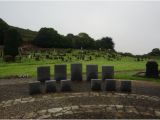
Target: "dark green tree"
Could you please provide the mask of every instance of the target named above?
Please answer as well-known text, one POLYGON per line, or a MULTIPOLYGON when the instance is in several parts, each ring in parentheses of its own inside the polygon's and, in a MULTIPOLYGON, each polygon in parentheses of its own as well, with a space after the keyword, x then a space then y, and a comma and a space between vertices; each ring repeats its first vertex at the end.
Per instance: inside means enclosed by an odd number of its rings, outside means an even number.
POLYGON ((61 47, 61 40, 60 42, 61 38, 57 31, 52 28, 41 28, 34 40, 33 43, 38 46, 41 47, 48 48, 55 47, 57 48, 61 47))
POLYGON ((5 31, 4 38, 4 55, 12 55, 10 56, 15 57, 17 54, 18 56, 18 49, 22 42, 22 39, 20 34, 17 30, 13 28, 9 28, 9 29, 5 31))
POLYGON ((4 43, 4 33, 9 27, 9 25, 4 21, 0 18, 0 45, 3 45, 4 43))
POLYGON ((158 48, 154 48, 149 54, 149 55, 156 56, 160 56, 160 49, 158 48))
POLYGON ((114 41, 113 43, 112 38, 108 37, 104 37, 100 40, 96 41, 96 48, 98 49, 99 48, 106 49, 110 49, 114 50, 114 41))

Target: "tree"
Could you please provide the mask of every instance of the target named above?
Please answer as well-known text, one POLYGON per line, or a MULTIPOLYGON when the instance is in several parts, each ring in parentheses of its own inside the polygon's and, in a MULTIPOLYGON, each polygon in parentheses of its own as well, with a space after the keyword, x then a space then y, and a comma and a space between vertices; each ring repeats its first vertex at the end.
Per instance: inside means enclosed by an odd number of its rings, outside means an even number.
POLYGON ((10 56, 15 57, 17 54, 18 56, 18 48, 21 44, 22 43, 22 39, 20 34, 17 30, 13 28, 9 28, 6 32, 5 30, 4 39, 4 55, 12 55, 10 56))
POLYGON ((108 37, 104 37, 100 40, 97 40, 96 43, 96 48, 99 49, 99 48, 106 49, 110 49, 114 50, 114 41, 113 43, 112 38, 108 37))
POLYGON ((159 48, 155 48, 148 54, 151 55, 156 56, 160 56, 160 49, 159 48))
POLYGON ((0 45, 3 45, 4 43, 4 33, 8 28, 9 30, 9 25, 4 21, 0 18, 0 45))
POLYGON ((94 47, 94 42, 95 42, 93 38, 92 38, 86 33, 79 33, 78 36, 80 40, 81 38, 82 43, 82 47, 86 49, 93 49, 94 47))
POLYGON ((41 47, 47 48, 56 47, 57 48, 61 46, 60 41, 61 40, 60 36, 57 31, 52 28, 41 28, 34 40, 33 43, 38 46, 41 47))

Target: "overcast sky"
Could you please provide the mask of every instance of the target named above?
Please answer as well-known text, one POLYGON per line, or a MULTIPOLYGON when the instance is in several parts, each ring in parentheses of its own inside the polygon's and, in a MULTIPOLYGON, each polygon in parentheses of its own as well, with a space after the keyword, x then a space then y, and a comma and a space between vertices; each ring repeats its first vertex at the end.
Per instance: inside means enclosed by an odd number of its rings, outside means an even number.
POLYGON ((112 1, 114 2, 108 1, 81 1, 77 2, 73 1, 50 1, 46 2, 42 1, 36 2, 35 1, 21 2, 16 1, 12 2, 11 1, 5 2, 0 1, 0 18, 4 19, 10 25, 29 29, 37 31, 42 27, 51 27, 57 30, 61 34, 65 35, 69 33, 77 34, 81 32, 85 32, 89 34, 92 38, 97 39, 107 36, 111 37, 115 43, 115 50, 123 52, 130 52, 134 54, 142 54, 150 52, 154 48, 160 48, 160 1, 153 1, 155 2, 147 1, 134 1, 136 2, 130 1, 112 1))

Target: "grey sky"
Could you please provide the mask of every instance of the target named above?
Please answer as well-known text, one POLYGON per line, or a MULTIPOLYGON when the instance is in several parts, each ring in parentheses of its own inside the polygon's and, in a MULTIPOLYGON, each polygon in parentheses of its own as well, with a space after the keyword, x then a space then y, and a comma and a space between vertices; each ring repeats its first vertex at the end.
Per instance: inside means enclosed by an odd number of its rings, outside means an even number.
POLYGON ((99 39, 99 38, 107 36, 112 37, 115 44, 115 50, 125 52, 130 52, 136 54, 141 54, 146 53, 150 51, 154 48, 160 48, 160 2, 156 1, 153 2, 149 1, 137 1, 133 2, 129 1, 118 1, 120 2, 115 1, 111 2, 112 1, 102 1, 100 2, 96 1, 88 2, 82 1, 78 2, 68 1, 69 2, 63 1, 58 2, 54 1, 46 2, 41 1, 37 2, 30 1, 26 2, 20 2, 16 1, 12 2, 11 1, 5 2, 0 1, 0 17, 4 20, 11 25, 19 27, 26 28, 37 31, 42 27, 52 27, 57 30, 61 34, 65 35, 69 33, 77 34, 80 32, 85 32, 95 39, 99 39))

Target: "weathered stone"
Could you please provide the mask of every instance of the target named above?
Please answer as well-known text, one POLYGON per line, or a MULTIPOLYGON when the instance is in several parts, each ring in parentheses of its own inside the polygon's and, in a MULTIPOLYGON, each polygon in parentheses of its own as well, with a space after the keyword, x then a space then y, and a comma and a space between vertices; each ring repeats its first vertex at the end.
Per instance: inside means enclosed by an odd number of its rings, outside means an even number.
POLYGON ((160 118, 160 111, 156 110, 155 111, 155 115, 159 118, 160 118))
POLYGON ((46 114, 47 110, 41 110, 37 112, 38 114, 38 115, 42 116, 46 114))
POLYGON ((102 80, 109 79, 114 79, 114 66, 102 66, 102 80))
POLYGON ((52 92, 56 92, 56 80, 49 80, 51 81, 46 81, 45 86, 46 84, 46 92, 48 93, 52 92))
POLYGON ((38 118, 39 119, 47 119, 51 117, 51 114, 45 114, 47 115, 43 115, 38 118))
POLYGON ((63 110, 62 108, 52 108, 47 110, 49 111, 47 112, 51 113, 55 113, 59 112, 63 110))
POLYGON ((71 64, 71 80, 74 81, 82 81, 82 64, 76 63, 78 64, 71 64))
POLYGON ((124 108, 123 105, 116 105, 116 108, 118 112, 124 112, 124 108))
POLYGON ((91 79, 91 88, 93 91, 97 91, 101 90, 101 82, 103 82, 99 79, 91 79))
POLYGON ((36 117, 36 113, 32 112, 28 113, 26 113, 23 118, 24 119, 28 119, 35 118, 36 117))
POLYGON ((61 91, 71 91, 72 90, 71 85, 71 81, 69 80, 61 80, 61 91))
POLYGON ((38 81, 33 82, 29 83, 29 93, 30 95, 37 94, 41 93, 41 83, 38 81))
POLYGON ((125 112, 138 114, 138 112, 134 106, 125 106, 125 112))
POLYGON ((67 67, 67 66, 62 64, 60 65, 55 65, 54 68, 54 76, 55 80, 59 81, 62 80, 66 79, 67 77, 67 69, 66 71, 67 67))
POLYGON ((125 81, 121 81, 121 91, 126 92, 131 92, 132 88, 132 86, 131 81, 127 80, 123 80, 125 81))
POLYGON ((50 80, 50 66, 40 66, 42 67, 38 67, 37 70, 37 80, 41 82, 45 82, 46 80, 50 80))
POLYGON ((105 90, 108 91, 115 91, 116 89, 116 80, 112 79, 105 79, 105 90))
POLYGON ((98 65, 87 65, 86 68, 87 77, 87 81, 91 81, 91 79, 98 79, 98 65))

